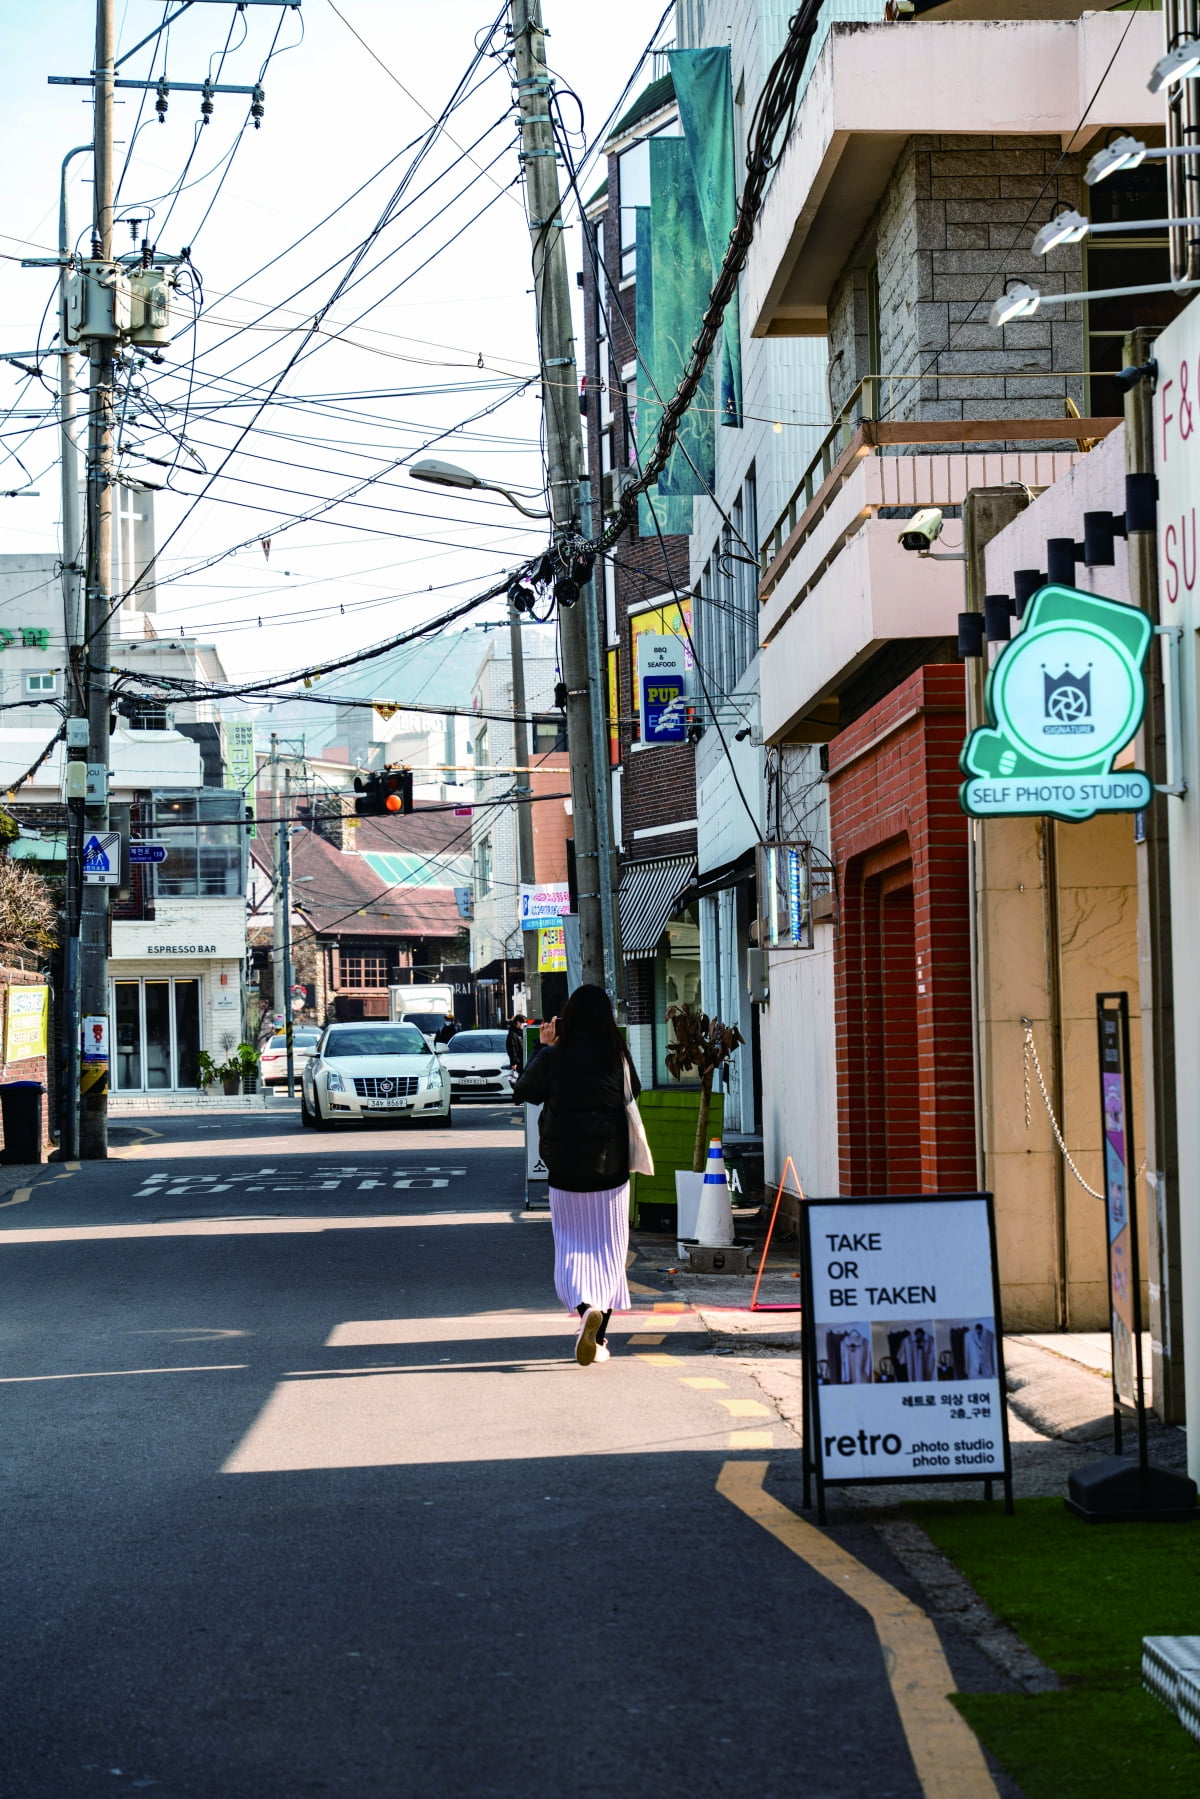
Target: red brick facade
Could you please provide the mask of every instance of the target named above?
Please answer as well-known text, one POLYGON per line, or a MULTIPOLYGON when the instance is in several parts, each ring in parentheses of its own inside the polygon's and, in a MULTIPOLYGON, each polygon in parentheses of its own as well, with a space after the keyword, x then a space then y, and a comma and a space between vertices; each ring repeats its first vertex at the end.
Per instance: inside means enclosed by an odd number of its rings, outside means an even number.
POLYGON ((837 869, 838 915, 835 974, 841 1188, 845 1194, 973 1189, 976 1181, 972 1055, 967 822, 957 803, 958 756, 966 732, 962 667, 950 664, 920 668, 829 744, 830 832, 837 869))

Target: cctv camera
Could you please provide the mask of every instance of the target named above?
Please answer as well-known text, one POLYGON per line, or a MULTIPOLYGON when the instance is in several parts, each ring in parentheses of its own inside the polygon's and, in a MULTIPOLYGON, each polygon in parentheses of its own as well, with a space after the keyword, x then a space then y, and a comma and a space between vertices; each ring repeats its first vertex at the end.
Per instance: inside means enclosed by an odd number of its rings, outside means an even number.
POLYGON ((908 521, 899 535, 898 541, 905 550, 927 555, 933 542, 940 536, 943 526, 943 514, 940 508, 922 508, 908 521))

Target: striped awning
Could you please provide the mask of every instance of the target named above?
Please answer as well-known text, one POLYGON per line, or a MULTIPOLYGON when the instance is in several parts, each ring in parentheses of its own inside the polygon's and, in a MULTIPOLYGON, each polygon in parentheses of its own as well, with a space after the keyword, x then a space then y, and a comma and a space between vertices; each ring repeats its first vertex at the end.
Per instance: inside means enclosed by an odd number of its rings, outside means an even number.
POLYGON ((655 954, 664 929, 675 908, 677 898, 696 876, 696 859, 685 856, 628 864, 622 872, 618 898, 622 953, 625 958, 648 958, 655 954))

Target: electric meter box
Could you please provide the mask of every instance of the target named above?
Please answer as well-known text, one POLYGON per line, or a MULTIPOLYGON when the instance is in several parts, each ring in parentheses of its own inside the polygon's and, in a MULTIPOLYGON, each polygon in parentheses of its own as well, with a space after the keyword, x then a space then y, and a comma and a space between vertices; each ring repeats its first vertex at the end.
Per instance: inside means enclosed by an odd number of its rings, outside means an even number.
POLYGON ((67 280, 65 334, 68 343, 81 343, 97 338, 127 338, 131 326, 132 294, 129 281, 125 274, 102 262, 85 262, 67 280))
POLYGON ((171 342, 170 299, 173 280, 164 269, 134 269, 128 278, 131 291, 131 322, 128 341, 141 346, 163 346, 171 342))

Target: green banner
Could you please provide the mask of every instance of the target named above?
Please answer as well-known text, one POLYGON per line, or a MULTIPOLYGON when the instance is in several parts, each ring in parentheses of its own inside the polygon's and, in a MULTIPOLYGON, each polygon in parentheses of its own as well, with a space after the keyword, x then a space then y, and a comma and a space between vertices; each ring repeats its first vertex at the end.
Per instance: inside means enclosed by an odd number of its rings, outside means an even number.
MULTIPOLYGON (((655 332, 654 277, 652 250, 652 221, 650 208, 638 208, 636 218, 636 306, 635 329, 639 350, 637 392, 636 440, 640 462, 644 462, 652 451, 662 417, 661 385, 654 356, 655 332)), ((650 502, 644 494, 638 499, 639 536, 654 537, 656 527, 665 535, 689 535, 692 527, 692 499, 665 490, 661 477, 650 502)), ((673 384, 666 389, 665 398, 673 391, 673 384)))
MULTIPOLYGON (((676 97, 710 260, 709 289, 723 262, 736 217, 737 180, 730 50, 726 47, 673 51, 669 59, 676 97)), ((742 427, 742 374, 739 305, 736 291, 724 315, 718 414, 722 426, 742 427)))

